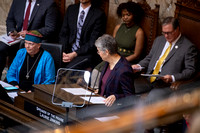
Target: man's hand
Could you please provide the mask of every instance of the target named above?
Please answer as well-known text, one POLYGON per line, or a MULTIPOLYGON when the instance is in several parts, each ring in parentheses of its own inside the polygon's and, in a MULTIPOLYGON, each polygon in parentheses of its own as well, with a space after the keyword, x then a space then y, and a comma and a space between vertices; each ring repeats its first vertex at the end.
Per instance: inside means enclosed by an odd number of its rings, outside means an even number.
POLYGON ((67 54, 63 52, 63 62, 71 62, 77 55, 77 53, 76 52, 72 52, 67 54))
POLYGON ((20 35, 16 32, 18 31, 14 31, 10 33, 9 36, 14 40, 16 40, 20 35))
POLYGON ((166 75, 160 78, 166 83, 171 83, 172 81, 172 76, 170 75, 166 75))
POLYGON ((26 30, 19 32, 19 35, 24 38, 25 38, 25 36, 28 31, 26 30))
POLYGON ((135 73, 141 71, 141 67, 138 65, 132 65, 133 72, 135 73))
POLYGON ((105 99, 105 105, 108 107, 113 106, 111 105, 115 102, 116 98, 115 95, 111 95, 105 99))

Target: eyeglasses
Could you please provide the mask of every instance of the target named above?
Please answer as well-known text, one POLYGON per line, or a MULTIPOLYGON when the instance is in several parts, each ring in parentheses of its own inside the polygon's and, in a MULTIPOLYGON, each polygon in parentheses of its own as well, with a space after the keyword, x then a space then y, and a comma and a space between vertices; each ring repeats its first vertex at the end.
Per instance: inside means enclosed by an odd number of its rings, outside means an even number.
POLYGON ((162 32, 163 35, 171 35, 177 30, 174 30, 170 32, 162 32))

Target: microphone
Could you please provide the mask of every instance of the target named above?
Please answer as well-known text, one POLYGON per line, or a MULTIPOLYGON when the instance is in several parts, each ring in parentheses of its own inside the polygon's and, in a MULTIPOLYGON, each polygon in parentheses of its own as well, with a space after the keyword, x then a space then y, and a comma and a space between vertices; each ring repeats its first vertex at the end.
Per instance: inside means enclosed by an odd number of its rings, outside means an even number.
POLYGON ((68 68, 69 69, 71 69, 79 65, 88 60, 88 58, 85 58, 85 59, 75 64, 68 68))

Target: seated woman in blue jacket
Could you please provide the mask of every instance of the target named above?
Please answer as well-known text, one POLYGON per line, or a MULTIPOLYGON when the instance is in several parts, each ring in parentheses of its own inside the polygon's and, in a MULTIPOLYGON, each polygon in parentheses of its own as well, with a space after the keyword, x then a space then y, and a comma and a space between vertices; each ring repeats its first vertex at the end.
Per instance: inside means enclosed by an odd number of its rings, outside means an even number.
POLYGON ((32 85, 35 84, 51 84, 55 82, 55 68, 54 61, 51 55, 46 51, 41 48, 42 35, 37 31, 33 30, 26 34, 25 39, 25 48, 20 49, 17 53, 17 54, 12 63, 7 73, 7 82, 27 92, 29 92, 33 91, 33 89, 32 85))
POLYGON ((129 96, 134 94, 134 92, 133 71, 131 67, 131 65, 125 58, 125 57, 120 56, 117 52, 117 44, 115 40, 112 36, 106 34, 101 37, 100 37, 96 40, 95 45, 97 47, 98 53, 102 59, 105 63, 105 64, 100 77, 99 88, 99 89, 98 93, 103 96, 106 97, 105 104, 107 106, 111 106, 116 100, 121 98, 124 97, 129 96))

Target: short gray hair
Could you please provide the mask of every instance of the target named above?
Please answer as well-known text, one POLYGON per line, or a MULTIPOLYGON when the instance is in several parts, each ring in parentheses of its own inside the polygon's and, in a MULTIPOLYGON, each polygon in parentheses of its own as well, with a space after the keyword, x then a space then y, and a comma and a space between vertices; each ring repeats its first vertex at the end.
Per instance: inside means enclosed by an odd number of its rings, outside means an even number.
POLYGON ((118 50, 117 44, 115 40, 111 35, 105 34, 103 35, 96 40, 95 45, 98 49, 99 47, 99 50, 104 51, 108 50, 109 52, 109 54, 112 54, 110 55, 118 53, 117 52, 117 48, 118 50))

